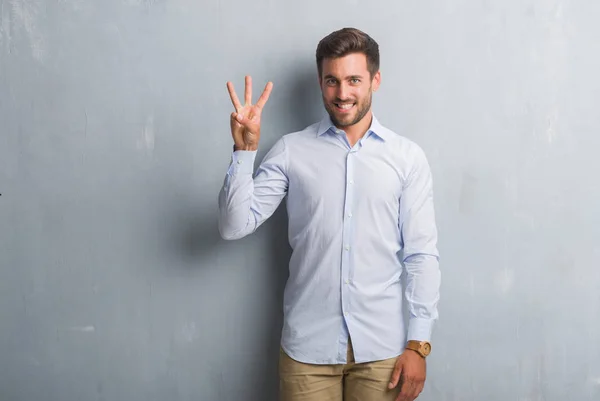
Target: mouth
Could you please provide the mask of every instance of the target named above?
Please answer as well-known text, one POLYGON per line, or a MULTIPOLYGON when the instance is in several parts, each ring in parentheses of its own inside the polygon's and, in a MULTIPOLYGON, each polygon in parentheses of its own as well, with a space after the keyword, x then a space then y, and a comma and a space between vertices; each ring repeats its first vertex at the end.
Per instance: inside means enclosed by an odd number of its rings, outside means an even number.
POLYGON ((357 103, 334 103, 335 107, 337 111, 343 113, 347 113, 353 110, 356 104, 357 103))

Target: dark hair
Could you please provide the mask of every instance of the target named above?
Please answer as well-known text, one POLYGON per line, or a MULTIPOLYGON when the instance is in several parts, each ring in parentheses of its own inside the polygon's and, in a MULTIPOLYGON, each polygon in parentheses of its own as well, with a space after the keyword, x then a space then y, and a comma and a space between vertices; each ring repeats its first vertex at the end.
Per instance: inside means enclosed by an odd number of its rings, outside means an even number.
POLYGON ((366 55, 368 69, 372 78, 376 74, 379 69, 380 58, 379 55, 379 47, 376 41, 367 34, 355 28, 343 28, 330 34, 322 39, 317 46, 316 55, 316 59, 319 77, 322 75, 322 61, 326 58, 334 58, 343 57, 349 54, 356 53, 362 53, 366 55))

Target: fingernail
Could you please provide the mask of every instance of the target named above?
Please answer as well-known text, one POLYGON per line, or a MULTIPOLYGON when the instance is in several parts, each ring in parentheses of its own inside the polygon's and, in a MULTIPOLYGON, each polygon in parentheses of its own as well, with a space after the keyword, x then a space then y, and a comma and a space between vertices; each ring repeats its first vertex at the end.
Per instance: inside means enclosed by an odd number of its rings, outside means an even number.
POLYGON ((237 114, 236 119, 241 122, 242 120, 243 122, 243 115, 241 114, 237 114))

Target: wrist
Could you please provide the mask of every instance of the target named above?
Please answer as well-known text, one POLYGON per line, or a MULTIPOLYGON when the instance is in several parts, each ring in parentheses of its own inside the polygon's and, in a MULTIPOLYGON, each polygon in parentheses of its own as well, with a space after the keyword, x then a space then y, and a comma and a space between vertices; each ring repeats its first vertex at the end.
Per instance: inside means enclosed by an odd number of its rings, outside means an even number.
POLYGON ((417 351, 413 349, 409 348, 405 348, 405 352, 409 354, 412 354, 421 358, 426 358, 422 355, 417 351))
POLYGON ((409 340, 406 345, 405 348, 407 350, 413 351, 420 355, 421 357, 425 358, 430 354, 431 350, 431 345, 428 341, 423 341, 409 340))
POLYGON ((256 151, 258 148, 258 146, 250 145, 245 145, 237 146, 239 145, 234 145, 234 151, 256 151))

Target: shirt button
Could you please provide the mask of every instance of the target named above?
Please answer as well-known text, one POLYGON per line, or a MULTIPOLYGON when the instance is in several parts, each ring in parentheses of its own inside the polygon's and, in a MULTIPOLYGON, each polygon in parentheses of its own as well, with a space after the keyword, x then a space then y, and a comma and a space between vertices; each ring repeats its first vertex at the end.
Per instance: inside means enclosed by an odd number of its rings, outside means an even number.
POLYGON ((345 281, 346 284, 349 284, 349 280, 347 278, 345 281))
POLYGON ((244 162, 242 160, 238 160, 237 163, 237 164, 241 164, 244 162))
POLYGON ((354 180, 351 179, 349 182, 350 184, 354 184, 354 180))
POLYGON ((347 244, 345 247, 345 251, 346 249, 348 251, 350 248, 349 244, 348 246, 347 244))
POLYGON ((352 217, 352 213, 350 211, 347 216, 350 217, 352 217))

